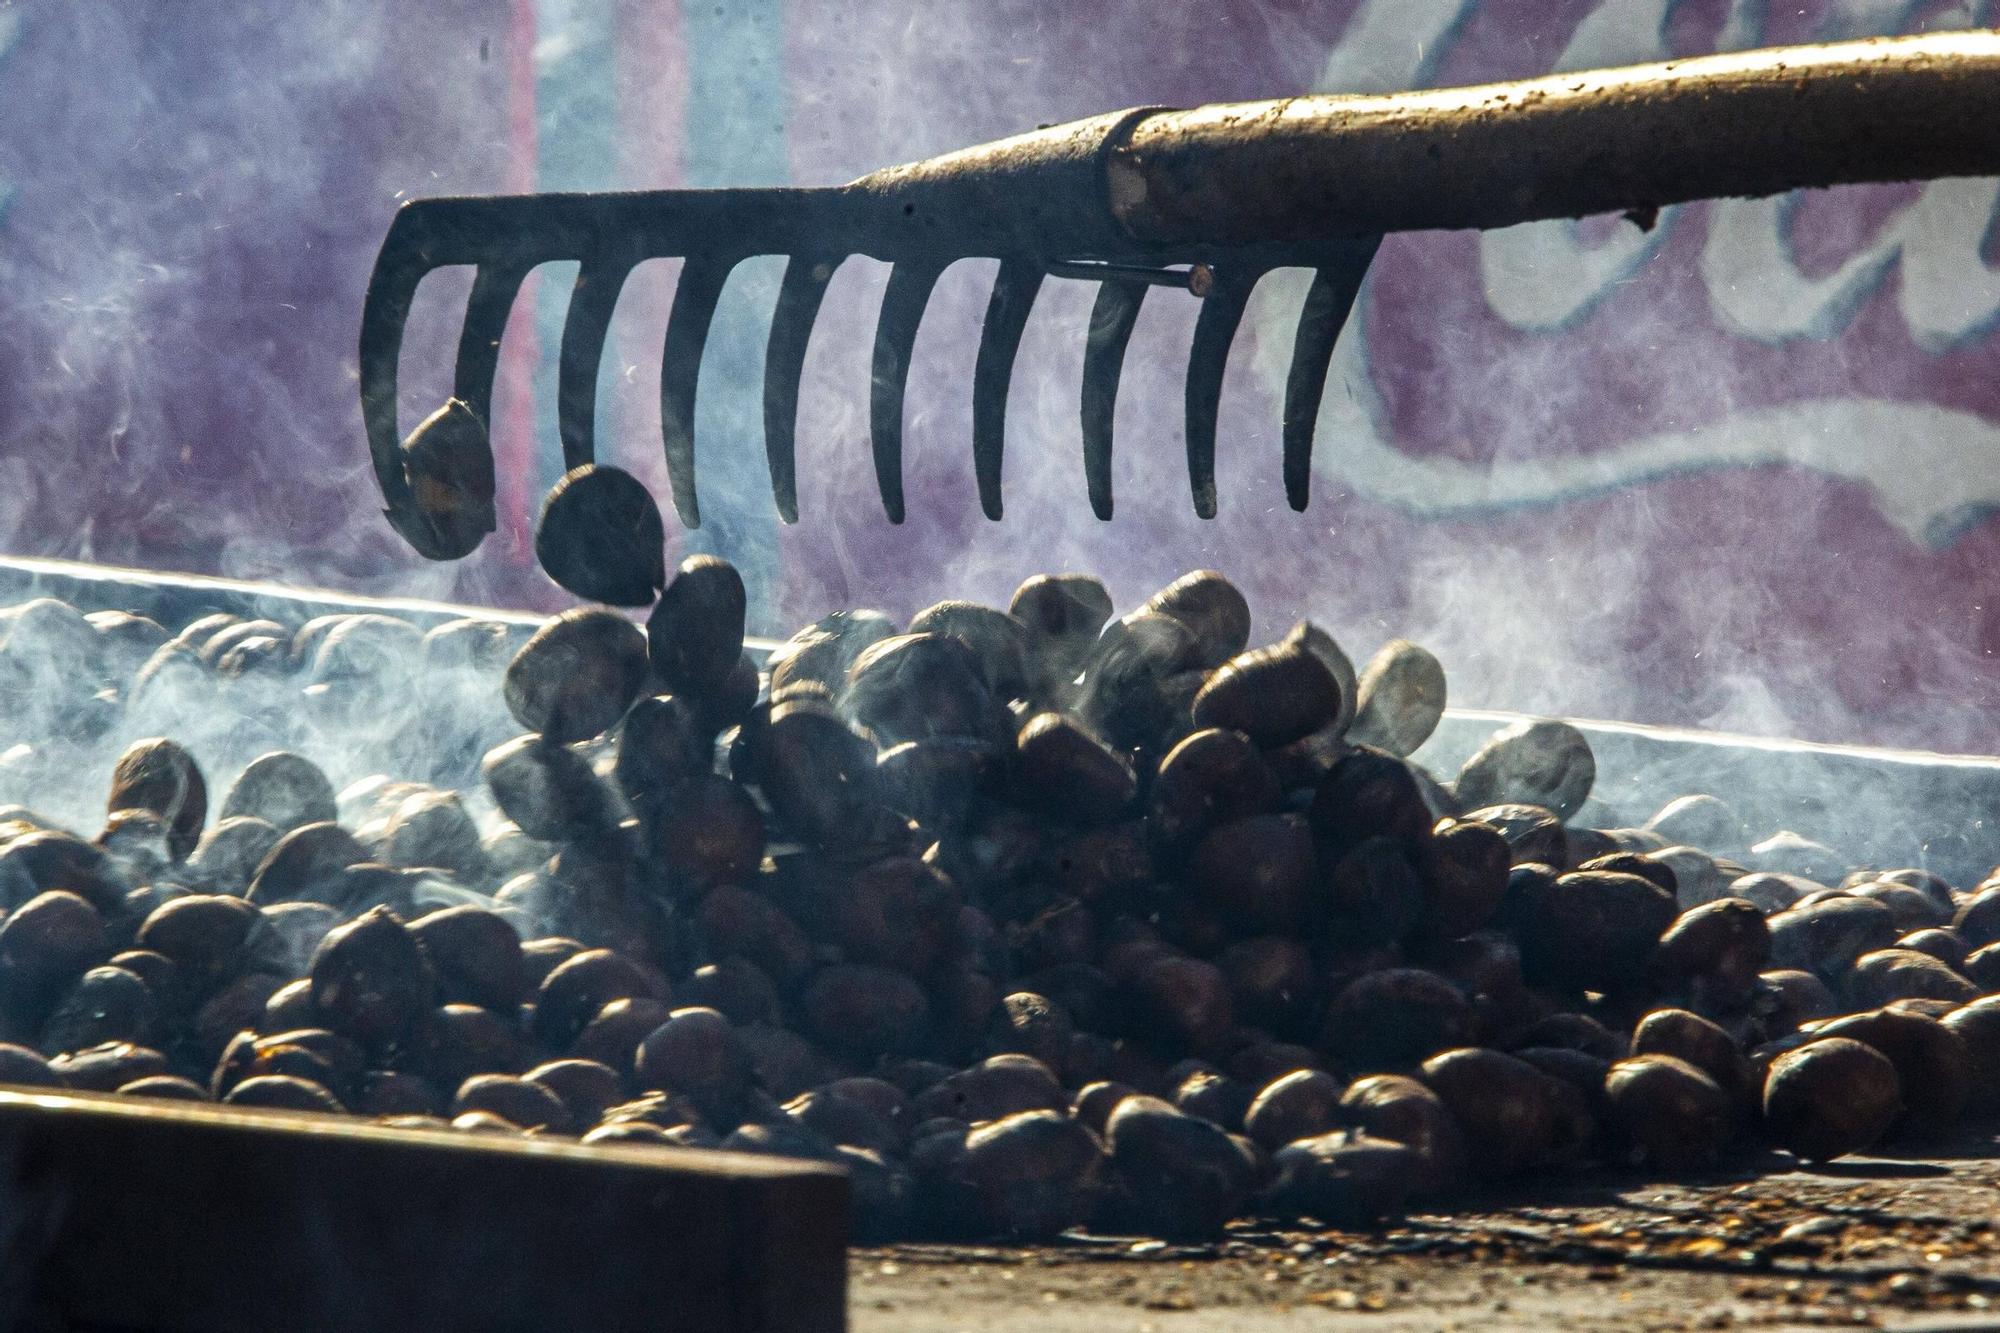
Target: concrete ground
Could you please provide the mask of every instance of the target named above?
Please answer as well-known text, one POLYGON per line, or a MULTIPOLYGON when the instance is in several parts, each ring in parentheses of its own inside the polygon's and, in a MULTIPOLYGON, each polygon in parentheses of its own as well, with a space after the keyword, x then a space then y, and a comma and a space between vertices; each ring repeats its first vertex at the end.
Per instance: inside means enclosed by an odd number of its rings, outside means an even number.
POLYGON ((1309 1330, 1611 1330, 1891 1328, 1936 1333, 2000 1330, 2000 1136, 1982 1131, 1919 1160, 1850 1159, 1808 1171, 1777 1155, 1730 1174, 1670 1183, 1596 1172, 1466 1201, 1458 1212, 1413 1214, 1397 1225, 1370 1232, 1271 1232, 1247 1226, 1210 1245, 1165 1245, 1126 1238, 1079 1236, 1038 1248, 907 1245, 854 1251, 850 1268, 850 1314, 855 1333, 989 1333, 1027 1329, 1053 1333, 1305 1333, 1309 1330))

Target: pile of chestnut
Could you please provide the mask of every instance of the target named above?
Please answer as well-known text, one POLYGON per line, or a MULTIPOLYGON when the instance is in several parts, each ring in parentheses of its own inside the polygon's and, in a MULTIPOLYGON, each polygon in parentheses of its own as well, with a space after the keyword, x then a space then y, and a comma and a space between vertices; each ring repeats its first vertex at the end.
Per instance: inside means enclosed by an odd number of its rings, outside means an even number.
POLYGON ((1005 608, 941 601, 902 625, 875 611, 838 612, 798 631, 759 668, 744 651, 745 589, 734 568, 708 556, 657 569, 660 542, 612 469, 579 469, 552 496, 539 554, 556 581, 597 602, 651 605, 643 623, 601 605, 558 615, 524 642, 489 621, 418 627, 384 616, 329 616, 293 627, 216 615, 180 629, 38 601, 0 613, 0 694, 29 675, 21 636, 100 636, 99 735, 120 737, 100 827, 75 829, 23 802, 0 811, 0 1082, 375 1117, 392 1123, 803 1156, 849 1167, 860 1236, 1042 1237, 1083 1225, 1122 1234, 1202 1236, 1244 1215, 1357 1226, 1506 1177, 1609 1163, 1681 1172, 1774 1146, 1807 1161, 1921 1145, 1999 1103, 2000 884, 1953 886, 1920 869, 1862 868, 1788 834, 1757 842, 1718 798, 1683 796, 1641 826, 1605 827, 1586 737, 1557 720, 1505 728, 1445 782, 1409 760, 1443 713, 1445 673, 1423 648, 1394 641, 1357 672, 1334 639, 1308 623, 1254 648, 1246 599, 1219 573, 1190 573, 1121 618, 1095 578, 1031 577, 1005 608), (155 736, 120 735, 166 676, 235 734, 297 741, 241 763, 155 736), (336 724, 377 736, 427 780, 334 779, 312 753, 336 724), (635 515, 629 552, 602 536, 623 504, 635 515), (459 709, 472 680, 506 712, 459 709))

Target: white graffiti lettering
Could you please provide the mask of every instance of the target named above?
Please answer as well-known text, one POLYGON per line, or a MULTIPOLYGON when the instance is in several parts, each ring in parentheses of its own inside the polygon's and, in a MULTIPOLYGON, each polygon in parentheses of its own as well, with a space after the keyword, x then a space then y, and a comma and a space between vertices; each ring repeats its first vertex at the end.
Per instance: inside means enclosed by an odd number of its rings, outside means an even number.
MULTIPOLYGON (((1913 539, 1938 548, 2000 506, 2000 423, 1934 404, 1858 397, 1823 398, 1737 411, 1704 428, 1663 431, 1615 442, 1585 455, 1535 458, 1531 446, 1484 459, 1484 451, 1446 449, 1421 458, 1396 448, 1394 425, 1375 387, 1366 334, 1371 282, 1339 343, 1320 420, 1316 469, 1322 485, 1428 517, 1463 517, 1584 498, 1679 475, 1776 463, 1865 483, 1884 515, 1913 539)), ((2000 269, 1984 260, 2000 223, 2000 180, 1952 180, 1929 183, 1857 252, 1823 275, 1806 272, 1791 242, 1798 197, 1721 202, 1665 211, 1650 233, 1626 226, 1595 240, 1572 222, 1539 223, 1481 235, 1478 276, 1489 308, 1513 328, 1556 336, 1584 325, 1599 302, 1649 261, 1676 227, 1706 223, 1697 273, 1718 320, 1733 333, 1767 343, 1839 337, 1894 272, 1901 275, 1897 306, 1917 345, 1935 354, 1989 337, 2000 327, 2000 269)), ((1366 0, 1326 67, 1323 87, 1344 92, 1421 86, 1476 6, 1476 0, 1366 0)), ((1572 69, 1662 58, 1677 0, 1603 0, 1577 27, 1555 68, 1572 69)), ((1974 0, 1941 10, 1903 0, 1839 0, 1828 9, 1817 35, 1829 39, 1905 30, 1920 17, 1930 30, 1977 25, 1997 6, 1974 0)), ((1764 40, 1767 0, 1733 0, 1715 45, 1734 50, 1764 40)), ((1303 284, 1279 283, 1259 319, 1295 305, 1303 284)), ((1260 354, 1255 373, 1274 390, 1283 383, 1284 365, 1260 354)))
POLYGON ((1322 486, 1428 518, 1468 517, 1584 499, 1671 477, 1781 463, 1859 482, 1870 486, 1881 513, 1912 539, 1939 550, 2000 506, 2000 426, 1972 413, 1928 403, 1856 397, 1808 400, 1736 412, 1709 427, 1667 431, 1631 438, 1582 455, 1466 462, 1447 455, 1419 457, 1395 448, 1380 426, 1388 417, 1375 392, 1366 339, 1357 332, 1366 312, 1358 303, 1355 322, 1336 348, 1329 392, 1320 412, 1315 470, 1322 486))
POLYGON ((1810 276, 1801 269, 1789 240, 1796 198, 1721 201, 1711 206, 1700 271, 1713 307, 1731 328, 1749 337, 1768 342, 1836 337, 1900 263, 1904 279, 1898 304, 1911 333, 1926 350, 1941 351, 1990 332, 2000 314, 2000 271, 1985 265, 1980 251, 2000 216, 2000 181, 1948 180, 1927 184, 1916 201, 1886 223, 1873 242, 1824 275, 1810 276))

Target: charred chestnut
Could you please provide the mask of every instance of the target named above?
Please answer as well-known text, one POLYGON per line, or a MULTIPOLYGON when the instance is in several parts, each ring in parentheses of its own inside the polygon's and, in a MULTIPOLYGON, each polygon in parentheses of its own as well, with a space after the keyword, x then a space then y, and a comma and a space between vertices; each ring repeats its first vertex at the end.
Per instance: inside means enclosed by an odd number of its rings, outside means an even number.
POLYGON ((1357 682, 1357 711, 1347 734, 1351 743, 1370 746, 1401 758, 1414 753, 1432 733, 1443 716, 1447 696, 1445 676, 1437 657, 1412 642, 1398 639, 1385 644, 1367 664, 1357 682))
POLYGON ((766 833, 764 817, 749 793, 735 781, 713 774, 702 774, 684 781, 644 822, 647 849, 676 891, 693 897, 716 884, 743 884, 754 876, 764 852, 766 833))
POLYGON ((1891 946, 1901 933, 1889 908, 1865 899, 1841 896, 1792 908, 1769 917, 1771 960, 1777 966, 1812 971, 1831 984, 1838 984, 1861 955, 1891 946))
POLYGON ((1307 1216, 1332 1227, 1359 1228, 1401 1215, 1405 1200, 1416 1187, 1423 1168, 1417 1153, 1405 1144, 1356 1131, 1341 1130, 1291 1142, 1272 1154, 1273 1181, 1265 1196, 1270 1206, 1284 1216, 1307 1216))
POLYGON ((88 970, 72 984, 43 1026, 42 1050, 52 1055, 109 1042, 128 1042, 144 1045, 152 1042, 159 1019, 159 1006, 150 988, 139 977, 118 967, 106 966, 88 970))
POLYGON ((237 1084, 223 1099, 227 1105, 326 1114, 340 1114, 346 1109, 331 1092, 316 1082, 294 1075, 259 1075, 237 1084))
POLYGON ((8 906, 21 904, 43 892, 57 890, 76 895, 101 912, 116 913, 123 907, 126 888, 116 877, 105 851, 66 832, 38 830, 12 838, 0 847, 0 885, 6 888, 8 906))
POLYGON ((383 1046, 406 1038, 434 1003, 435 974, 425 950, 394 913, 384 908, 375 908, 329 933, 315 953, 311 968, 313 1005, 341 1031, 367 1046, 383 1046))
POLYGON ((1295 932, 1303 925, 1318 872, 1313 839, 1305 818, 1295 814, 1250 815, 1215 827, 1195 847, 1189 861, 1188 882, 1205 903, 1238 933, 1295 932))
POLYGON ((1451 1192, 1462 1183, 1467 1170, 1465 1138, 1445 1102, 1430 1088, 1415 1078, 1397 1075, 1374 1075, 1357 1080, 1343 1092, 1335 1111, 1340 1120, 1378 1138, 1406 1145, 1415 1156, 1414 1171, 1408 1187, 1414 1197, 1435 1197, 1451 1192))
POLYGON ((1178 620, 1143 612, 1111 622, 1085 659, 1080 687, 1075 693, 1075 710, 1085 723, 1119 749, 1156 751, 1175 742, 1186 730, 1193 700, 1201 686, 1194 632, 1178 620), (1195 689, 1186 689, 1190 675, 1195 689))
POLYGON ((1005 731, 1004 710, 995 702, 981 675, 977 657, 960 639, 940 634, 910 633, 886 638, 864 649, 849 669, 838 702, 843 713, 881 745, 945 737, 996 739, 1005 731))
POLYGON ((712 890, 702 900, 699 921, 713 952, 720 955, 738 955, 749 959, 787 990, 804 976, 813 962, 813 946, 797 923, 785 910, 759 892, 724 884, 712 890))
POLYGON ((976 664, 981 679, 993 697, 1002 703, 1027 696, 1030 686, 1028 659, 1029 632, 1025 624, 1009 613, 967 601, 942 601, 922 610, 909 622, 908 633, 948 637, 963 644, 976 664))
POLYGON ((1979 998, 1978 988, 1943 961, 1911 949, 1893 947, 1869 952, 1857 959, 1846 980, 1847 993, 1857 1006, 1876 1007, 1907 999, 1943 1000, 1958 1005, 1979 998))
POLYGON ((1474 809, 1465 816, 1468 820, 1481 822, 1497 829, 1508 842, 1514 864, 1542 864, 1561 869, 1571 864, 1569 839, 1560 817, 1545 807, 1511 803, 1474 809))
POLYGON ((1527 891, 1510 909, 1528 980, 1564 991, 1594 990, 1606 993, 1629 991, 1643 982, 1645 965, 1678 913, 1673 898, 1649 880, 1613 872, 1575 872, 1544 881, 1523 881, 1527 891))
POLYGON ((678 696, 661 695, 640 700, 628 710, 618 731, 617 754, 614 773, 621 791, 636 811, 643 813, 659 810, 671 792, 688 779, 711 772, 714 764, 714 739, 702 725, 694 710, 678 696))
POLYGON ((1240 731, 1262 747, 1283 746, 1336 722, 1343 706, 1340 684, 1324 660, 1306 646, 1303 636, 1296 631, 1275 645, 1241 654, 1221 665, 1194 698, 1193 719, 1197 727, 1220 727, 1240 731))
POLYGON ((737 666, 743 647, 746 613, 746 593, 741 575, 729 562, 713 556, 697 555, 685 558, 661 594, 647 622, 646 634, 655 674, 672 691, 701 695, 720 688, 737 666))
POLYGON ((873 801, 872 786, 875 758, 870 745, 828 706, 812 698, 776 702, 756 744, 749 778, 763 794, 780 821, 801 838, 816 843, 845 841, 852 836, 873 801))
POLYGON ((1555 1102, 1546 1076, 1525 1062, 1493 1050, 1462 1048, 1431 1057, 1422 1067, 1422 1080, 1442 1100, 1465 1133, 1468 1163, 1476 1174, 1495 1178, 1512 1175, 1544 1159, 1555 1145, 1555 1102))
POLYGON ((633 1071, 641 1089, 672 1091, 686 1096, 710 1115, 736 1100, 749 1085, 751 1062, 728 1019, 713 1009, 693 1007, 672 1010, 665 1021, 639 1044, 633 1071))
POLYGON ((1250 634, 1251 614, 1245 596, 1224 576, 1212 570, 1199 570, 1183 575, 1152 596, 1144 606, 1147 612, 1171 617, 1185 624, 1195 635, 1198 665, 1216 668, 1246 648, 1250 634))
POLYGON ((0 922, 0 1002, 12 1021, 34 1023, 54 1000, 59 989, 106 954, 104 919, 88 902, 74 894, 57 890, 38 894, 0 922))
POLYGON ((1940 1021, 1892 1007, 1837 1019, 1814 1030, 1817 1037, 1848 1037, 1875 1048, 1895 1066, 1900 1080, 1903 1111, 1895 1126, 1896 1133, 1920 1139, 1940 1137, 1954 1127, 1970 1099, 1972 1075, 1971 1056, 1964 1042, 1940 1021))
POLYGON ((1895 1065, 1871 1045, 1845 1037, 1820 1037, 1777 1058, 1771 1065, 1762 1094, 1766 1130, 1781 1147, 1808 1162, 1821 1162, 1868 1149, 1883 1137, 1903 1112, 1901 1081, 1895 1065))
POLYGON ((522 1129, 564 1134, 574 1132, 574 1122, 567 1107, 555 1093, 538 1083, 522 1078, 496 1074, 484 1074, 468 1078, 459 1086, 449 1112, 455 1119, 469 1112, 486 1112, 522 1129))
POLYGON ((1511 852, 1505 838, 1490 825, 1468 820, 1449 820, 1440 823, 1427 843, 1420 844, 1416 862, 1430 890, 1427 913, 1420 925, 1426 934, 1447 939, 1463 936, 1485 926, 1500 908, 1508 886, 1511 852))
POLYGON ((1060 1075, 1067 1060, 1074 1029, 1069 1013, 1058 1003, 1040 994, 1020 991, 1004 996, 996 1008, 988 1030, 987 1045, 997 1054, 1018 1054, 1031 1057, 1060 1075))
POLYGON ((1755 1092, 1751 1069, 1735 1039, 1719 1025, 1687 1010, 1670 1008, 1651 1011, 1634 1030, 1630 1048, 1634 1055, 1673 1055, 1702 1071, 1736 1103, 1752 1104, 1755 1092))
POLYGON ((1113 611, 1113 602, 1103 584, 1093 577, 1077 574, 1037 575, 1019 585, 1007 610, 1028 628, 1030 652, 1039 671, 1034 684, 1045 701, 1059 701, 1077 676, 1098 635, 1113 611))
POLYGON ((667 987, 657 973, 610 949, 595 949, 577 953, 551 971, 538 988, 531 1031, 544 1047, 555 1052, 567 1049, 607 1004, 615 1000, 634 998, 665 1000, 667 987))
POLYGON ((403 868, 425 867, 443 870, 468 887, 484 886, 495 878, 492 866, 485 853, 480 832, 455 792, 426 791, 413 794, 397 806, 389 821, 381 854, 390 865, 403 868))
POLYGON ((135 742, 116 762, 106 808, 109 813, 135 809, 149 811, 166 823, 168 846, 175 860, 186 860, 199 840, 207 812, 207 788, 199 767, 187 750, 172 740, 157 738, 135 742))
POLYGON ((1453 788, 1462 804, 1474 808, 1511 803, 1540 805, 1564 817, 1574 814, 1588 796, 1595 780, 1596 765, 1588 740, 1572 725, 1559 721, 1542 719, 1521 721, 1497 732, 1463 764, 1453 788))
POLYGON ((1336 762, 1326 773, 1315 790, 1308 816, 1324 853, 1336 859, 1369 837, 1389 837, 1413 847, 1421 847, 1434 822, 1408 765, 1394 755, 1359 746, 1336 762))
POLYGON ((1350 983, 1335 997, 1326 1017, 1320 1044, 1338 1066, 1364 1073, 1391 1071, 1411 1066, 1438 1052, 1462 1046, 1472 1035, 1472 1010, 1461 991, 1433 973, 1411 968, 1392 968, 1368 974, 1350 983))
POLYGON ((125 1042, 112 1042, 59 1055, 49 1061, 48 1068, 61 1085, 85 1091, 111 1092, 137 1079, 165 1074, 169 1071, 166 1057, 158 1050, 125 1042))
POLYGON ((225 793, 219 815, 225 820, 237 816, 253 816, 274 825, 282 834, 308 824, 333 822, 338 818, 335 793, 323 770, 306 758, 283 750, 261 755, 243 770, 225 793))
POLYGON ((595 1125, 606 1109, 622 1098, 623 1080, 617 1071, 596 1061, 571 1058, 546 1062, 527 1072, 523 1077, 555 1094, 568 1110, 575 1126, 595 1125))
POLYGON ((767 661, 773 697, 794 686, 809 682, 830 689, 839 687, 855 659, 869 646, 898 632, 896 624, 880 611, 860 610, 834 613, 802 629, 775 650, 767 661))
POLYGON ((586 463, 566 473, 551 490, 541 510, 534 541, 535 556, 544 571, 557 585, 583 599, 623 606, 648 606, 666 580, 664 561, 664 527, 658 507, 644 485, 621 468, 586 463))
POLYGON ((916 1046, 930 1020, 930 1006, 921 988, 901 973, 882 968, 855 964, 837 964, 824 967, 812 977, 801 997, 802 1012, 812 1032, 829 1045, 866 1057, 906 1053, 916 1046))
POLYGON ((495 479, 493 454, 485 425, 467 403, 454 397, 422 421, 402 443, 400 454, 409 503, 390 512, 397 529, 420 554, 431 560, 457 560, 471 553, 495 526, 495 479))
POLYGON ((1123 1098, 1108 1118, 1105 1137, 1113 1175, 1108 1203, 1111 1217, 1168 1238, 1215 1235, 1240 1210, 1256 1183, 1256 1161, 1244 1145, 1210 1122, 1185 1114, 1160 1099, 1141 1095, 1123 1098))
POLYGON ((226 891, 244 892, 256 868, 275 845, 280 835, 276 828, 262 819, 249 816, 236 816, 220 821, 206 832, 188 859, 188 867, 226 891))
POLYGON ((1645 1160, 1668 1169, 1683 1170, 1706 1164, 1720 1155, 1731 1134, 1734 1118, 1730 1097, 1705 1072, 1685 1060, 1662 1054, 1637 1055, 1614 1064, 1605 1080, 1605 1103, 1611 1122, 1645 1160))
POLYGON ((1125 812, 1136 794, 1136 780, 1129 764, 1075 721, 1058 713, 1042 713, 1030 719, 1020 730, 1016 744, 1016 780, 1023 800, 1059 819, 1082 824, 1109 822, 1125 812))
POLYGON ((1682 913, 1661 936, 1648 966, 1656 985, 1672 990, 1684 989, 1699 980, 1711 981, 1713 990, 1725 1003, 1746 1000, 1769 959, 1770 933, 1764 916, 1752 904, 1732 897, 1703 904, 1682 913))
POLYGON ((1897 948, 1916 951, 1936 959, 1955 971, 1962 972, 1969 954, 1965 941, 1949 928, 1931 927, 1910 932, 1897 941, 1897 948))
POLYGON ((1184 737, 1162 760, 1150 786, 1148 829, 1163 849, 1182 850, 1215 825, 1233 818, 1274 811, 1283 797, 1275 776, 1255 746, 1242 733, 1211 727, 1184 737))
POLYGON ((971 818, 981 797, 1002 789, 1009 748, 991 741, 965 737, 942 737, 905 742, 883 750, 876 759, 874 788, 882 801, 890 808, 933 829, 960 827, 971 818))
POLYGON ((1273 1151, 1292 1141, 1325 1133, 1340 1125, 1343 1086, 1335 1077, 1317 1069, 1300 1069, 1276 1079, 1257 1092, 1244 1117, 1243 1128, 1250 1138, 1273 1151))
POLYGON ((1057 1110, 1020 1111, 974 1129, 962 1139, 952 1174, 966 1193, 967 1218, 980 1232, 1018 1237, 1049 1238, 1083 1221, 1089 1213, 1104 1151, 1090 1131, 1057 1110))
POLYGON ((481 773, 501 810, 529 837, 550 843, 587 835, 606 827, 611 819, 609 794, 586 762, 566 746, 531 732, 490 751, 481 763, 481 773))
POLYGON ((577 1035, 568 1048, 573 1057, 603 1064, 623 1076, 631 1072, 639 1043, 666 1021, 670 1011, 665 1002, 645 996, 633 996, 610 1001, 602 1006, 577 1035))
POLYGON ((252 903, 267 904, 304 899, 339 901, 342 893, 336 886, 344 871, 369 859, 366 849, 346 830, 331 822, 303 825, 282 836, 259 863, 250 880, 246 895, 252 903))
POLYGON ((526 992, 527 986, 520 939, 514 927, 494 912, 469 904, 432 912, 409 923, 409 931, 423 947, 436 972, 439 998, 443 1002, 479 1005, 503 1013, 511 1013, 526 992))
POLYGON ((1128 983, 1140 1021, 1139 1035, 1168 1049, 1207 1054, 1219 1050, 1233 1026, 1234 1016, 1227 981, 1220 969, 1208 961, 1169 953, 1137 967, 1128 983))
POLYGON ((545 623, 511 660, 502 682, 507 709, 523 727, 553 742, 566 744, 589 739, 612 727, 639 696, 648 671, 647 641, 636 626, 618 614, 603 609, 587 608, 566 612, 545 623))
POLYGON ((1334 862, 1324 888, 1331 915, 1333 940, 1344 946, 1388 945, 1402 939, 1421 918, 1428 890, 1402 842, 1388 837, 1374 837, 1364 840, 1334 862))

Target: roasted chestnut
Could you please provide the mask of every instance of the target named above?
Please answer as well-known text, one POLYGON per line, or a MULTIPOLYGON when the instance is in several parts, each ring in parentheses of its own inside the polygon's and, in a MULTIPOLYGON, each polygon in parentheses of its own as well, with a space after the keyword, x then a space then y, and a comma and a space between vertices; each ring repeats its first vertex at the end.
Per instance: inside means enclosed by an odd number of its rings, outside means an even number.
POLYGON ((591 739, 613 726, 640 695, 648 670, 647 640, 634 624, 614 612, 593 607, 565 612, 544 624, 513 657, 503 677, 503 693, 510 714, 528 731, 541 734, 547 741, 565 744, 591 739))
POLYGON ((535 531, 535 555, 544 572, 562 588, 586 600, 625 606, 648 606, 666 580, 664 564, 664 526, 657 506, 645 486, 623 469, 588 462, 569 471, 554 486, 544 502, 535 531))
POLYGON ((1334 724, 1340 716, 1343 701, 1340 683, 1324 660, 1306 645, 1303 634, 1296 630, 1277 644, 1234 656, 1216 670, 1193 700, 1193 721, 1197 727, 1219 727, 1239 731, 1262 747, 1280 747, 1334 724))
POLYGON ((1351 743, 1373 747, 1402 758, 1414 753, 1433 732, 1443 715, 1447 696, 1443 667, 1432 653, 1406 640, 1396 639, 1384 645, 1364 668, 1357 683, 1357 709, 1347 734, 1351 743))
POLYGON ((720 688, 737 666, 743 648, 746 614, 746 592, 741 575, 729 562, 713 556, 697 555, 686 558, 663 590, 647 622, 646 633, 654 672, 670 691, 701 695, 720 688))

